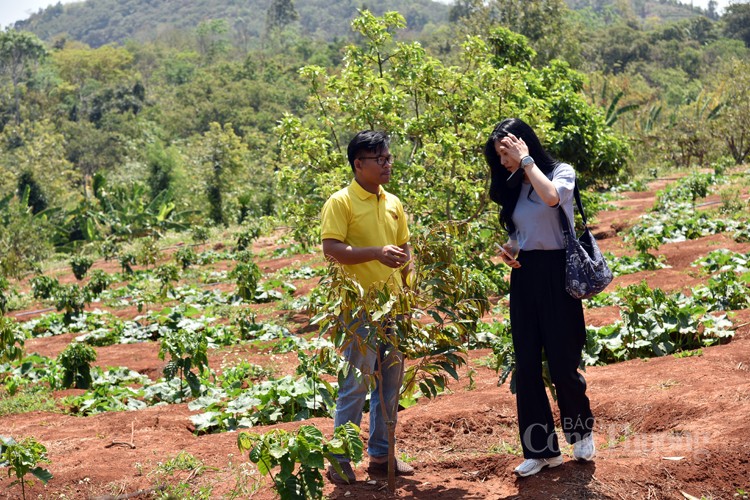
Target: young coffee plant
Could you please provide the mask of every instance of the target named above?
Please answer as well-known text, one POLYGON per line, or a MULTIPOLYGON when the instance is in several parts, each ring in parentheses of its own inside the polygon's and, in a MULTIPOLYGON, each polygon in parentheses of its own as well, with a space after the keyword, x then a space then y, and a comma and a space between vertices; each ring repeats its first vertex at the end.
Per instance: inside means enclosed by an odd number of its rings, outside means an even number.
POLYGON ((123 274, 133 274, 134 271, 132 266, 136 265, 136 257, 135 253, 131 252, 126 252, 121 254, 120 254, 118 258, 123 274))
POLYGON ((85 307, 91 300, 86 289, 75 284, 59 286, 55 292, 55 303, 57 311, 64 311, 64 320, 69 323, 74 315, 79 315, 83 312, 85 307))
POLYGON ((0 316, 0 363, 20 359, 23 355, 24 351, 23 349, 25 338, 23 331, 19 328, 18 323, 14 320, 4 316, 0 316))
POLYGON ((59 281, 55 278, 43 275, 39 275, 31 279, 32 293, 34 298, 39 299, 49 299, 53 297, 60 286, 59 281))
POLYGON ((229 278, 235 280, 237 287, 236 295, 245 301, 250 302, 254 300, 259 281, 262 276, 260 268, 254 262, 238 262, 234 269, 229 274, 229 278))
POLYGON ((77 255, 71 258, 70 263, 73 273, 77 280, 82 280, 85 276, 88 271, 93 264, 93 259, 85 255, 77 255))
POLYGON ((8 302, 8 291, 10 287, 8 280, 4 277, 0 275, 0 314, 4 314, 7 312, 8 302))
POLYGON ((114 239, 109 237, 100 242, 98 248, 98 252, 107 262, 114 259, 118 256, 120 248, 120 244, 114 239))
POLYGON ((178 250, 175 254, 175 259, 180 265, 183 270, 184 270, 195 264, 197 261, 197 256, 195 252, 192 247, 188 246, 184 246, 178 250))
POLYGON ((138 240, 136 252, 136 259, 138 263, 148 268, 155 265, 160 256, 161 252, 159 248, 155 237, 148 237, 138 240))
POLYGON ((159 294, 161 299, 165 300, 170 292, 174 291, 173 283, 178 281, 180 277, 180 270, 173 264, 164 264, 159 266, 154 270, 154 274, 160 282, 160 287, 159 294))
POLYGON ((209 239, 210 235, 210 228, 203 226, 196 226, 198 225, 192 227, 190 231, 191 235, 191 239, 197 244, 203 244, 209 239))
POLYGON ((260 227, 249 227, 240 232, 237 236, 237 240, 236 249, 239 251, 246 250, 250 249, 253 241, 257 239, 260 235, 261 231, 260 227))
POLYGON ((16 479, 10 485, 20 484, 22 492, 21 498, 25 499, 25 490, 26 484, 31 484, 30 480, 25 477, 30 473, 45 484, 53 477, 49 471, 39 466, 42 463, 51 463, 46 455, 47 451, 46 447, 37 441, 32 437, 28 437, 19 443, 12 438, 0 436, 0 467, 8 467, 8 476, 15 475, 16 479))
POLYGON ((323 499, 323 478, 320 471, 324 468, 326 460, 343 475, 337 457, 345 456, 356 463, 362 460, 363 444, 359 436, 360 429, 352 423, 348 423, 335 429, 333 439, 326 441, 321 431, 312 425, 302 425, 295 435, 280 429, 269 432, 264 435, 244 432, 239 434, 237 442, 240 452, 249 452, 249 459, 258 466, 260 472, 271 476, 274 488, 282 500, 323 499), (279 467, 278 471, 274 473, 275 467, 279 467))
POLYGON ((162 337, 159 358, 163 360, 168 354, 170 359, 163 371, 166 380, 174 379, 179 373, 181 388, 183 381, 186 381, 193 396, 198 397, 201 392, 201 383, 199 377, 191 370, 195 367, 200 375, 208 370, 207 346, 207 340, 202 329, 198 328, 179 328, 167 330, 162 337))
POLYGON ((64 388, 74 387, 80 389, 89 389, 92 381, 91 370, 91 363, 97 359, 96 351, 91 347, 85 344, 75 342, 70 344, 59 354, 57 359, 64 369, 62 384, 64 388))
POLYGON ((91 274, 89 281, 86 286, 87 289, 93 297, 97 297, 108 288, 113 281, 113 278, 106 272, 100 269, 96 269, 91 274))

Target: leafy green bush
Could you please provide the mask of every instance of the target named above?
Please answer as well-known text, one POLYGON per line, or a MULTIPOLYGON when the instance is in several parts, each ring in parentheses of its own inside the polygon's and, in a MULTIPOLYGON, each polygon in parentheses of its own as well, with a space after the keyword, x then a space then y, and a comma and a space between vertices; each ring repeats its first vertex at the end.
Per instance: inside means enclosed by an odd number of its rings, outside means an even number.
POLYGON ((260 268, 254 262, 238 262, 233 270, 229 274, 229 278, 235 280, 237 287, 236 295, 245 301, 250 302, 254 300, 259 281, 262 276, 260 268))
POLYGON ((43 275, 39 275, 31 279, 32 293, 34 298, 39 299, 48 299, 54 296, 60 286, 59 281, 55 278, 43 275))
POLYGON ((204 406, 197 403, 191 406, 191 410, 206 409, 204 413, 194 415, 190 418, 199 433, 232 431, 241 428, 249 428, 258 425, 268 425, 281 422, 299 421, 315 417, 332 417, 335 406, 336 387, 330 383, 323 380, 317 375, 313 377, 301 376, 296 378, 288 376, 273 380, 262 381, 252 385, 236 394, 227 401, 214 401, 204 406))
POLYGON ((121 266, 123 274, 133 274, 133 270, 132 266, 136 265, 136 254, 132 252, 127 252, 119 255, 119 262, 121 266))
POLYGON ((57 311, 64 311, 64 317, 66 322, 70 321, 72 316, 81 314, 84 311, 85 307, 91 300, 86 289, 74 284, 68 285, 61 285, 54 291, 55 304, 57 311))
POLYGON ((97 297, 110 286, 114 279, 106 272, 100 269, 97 269, 92 272, 90 279, 86 286, 87 290, 91 293, 92 296, 97 297))
POLYGON ((29 437, 18 443, 12 438, 0 436, 0 467, 8 467, 8 476, 15 475, 16 479, 10 485, 21 484, 22 494, 22 498, 25 499, 25 485, 31 482, 25 478, 28 473, 30 473, 45 484, 53 477, 49 471, 39 466, 40 463, 51 463, 46 455, 47 451, 46 447, 37 441, 33 437, 29 437))
POLYGON ((172 283, 178 281, 180 277, 180 270, 173 264, 165 264, 159 266, 154 270, 154 274, 160 282, 160 296, 163 300, 167 297, 168 293, 172 291, 173 289, 172 283))
POLYGON ((64 369, 62 384, 64 388, 74 387, 80 389, 88 389, 91 385, 92 380, 90 363, 96 360, 96 351, 91 347, 85 344, 75 342, 70 344, 58 355, 57 359, 64 369))
POLYGON ((98 249, 99 253, 107 262, 117 257, 119 253, 120 249, 120 245, 115 239, 110 237, 111 238, 107 238, 100 242, 98 249))
POLYGON ((237 241, 236 248, 241 251, 246 250, 251 247, 253 241, 254 241, 260 236, 261 232, 260 227, 250 227, 245 229, 237 235, 237 241))
POLYGON ((195 264, 197 260, 197 256, 195 252, 192 247, 188 246, 184 246, 177 250, 175 254, 175 259, 180 265, 183 270, 184 270, 195 264))
POLYGON ((157 244, 157 239, 154 237, 146 237, 138 240, 136 247, 136 259, 139 264, 148 267, 155 265, 160 256, 161 252, 157 244))
POLYGON ((750 273, 745 273, 744 279, 739 277, 734 271, 724 271, 713 277, 708 280, 707 286, 703 287, 699 287, 693 290, 694 297, 713 309, 726 311, 746 309, 750 307, 750 273))
POLYGON ((197 244, 203 244, 209 239, 210 235, 210 228, 203 226, 197 225, 191 227, 190 231, 193 242, 197 244))
POLYGON ((356 463, 362 459, 363 444, 359 436, 360 429, 353 423, 348 423, 335 429, 333 439, 326 442, 321 431, 310 425, 302 425, 294 435, 281 429, 274 430, 263 435, 243 432, 238 435, 237 443, 241 452, 249 452, 249 459, 258 465, 259 471, 272 477, 274 487, 282 499, 323 499, 323 478, 320 470, 324 468, 326 460, 343 475, 336 455, 348 457, 356 463), (272 471, 277 467, 281 468, 276 474, 272 471))
POLYGON ((15 320, 4 316, 0 316, 0 362, 4 362, 19 359, 23 356, 23 349, 25 336, 15 320))
POLYGON ((163 371, 164 375, 167 380, 173 379, 179 373, 181 382, 186 381, 194 397, 201 394, 201 385, 200 380, 196 374, 192 372, 192 368, 196 368, 201 375, 208 368, 207 347, 207 340, 201 328, 177 328, 167 330, 162 337, 159 354, 159 358, 163 360, 168 354, 170 359, 163 371))
POLYGON ((7 294, 9 287, 9 282, 4 276, 0 276, 0 314, 5 314, 7 311, 8 302, 8 298, 7 294))
POLYGON ((733 336, 732 324, 724 314, 711 313, 719 310, 699 297, 687 297, 680 293, 669 295, 659 289, 650 289, 645 282, 618 289, 622 321, 617 323, 599 328, 589 328, 589 342, 587 342, 586 354, 590 363, 609 363, 642 357, 662 356, 681 350, 690 350, 714 344, 733 336))
POLYGON ((77 255, 70 259, 70 264, 74 275, 78 280, 82 280, 85 276, 89 269, 93 264, 93 259, 87 256, 83 255, 77 255))
POLYGON ((30 207, 22 200, 9 196, 0 200, 0 265, 0 275, 20 278, 28 272, 37 270, 39 263, 51 253, 52 247, 50 240, 51 231, 48 220, 41 214, 32 215, 30 207))

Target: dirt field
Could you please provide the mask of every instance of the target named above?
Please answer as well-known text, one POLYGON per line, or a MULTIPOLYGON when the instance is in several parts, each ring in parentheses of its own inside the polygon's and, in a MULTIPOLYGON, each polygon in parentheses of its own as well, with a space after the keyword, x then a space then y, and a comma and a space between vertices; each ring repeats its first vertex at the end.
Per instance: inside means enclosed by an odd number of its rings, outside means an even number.
MULTIPOLYGON (((597 499, 735 498, 750 490, 750 309, 734 312, 735 336, 728 344, 703 349, 702 356, 678 358, 671 356, 589 368, 585 373, 596 424, 595 439, 598 450, 596 461, 584 465, 573 461, 571 446, 564 445, 565 464, 526 479, 517 479, 511 471, 520 461, 514 398, 507 385, 498 387, 496 372, 473 363, 475 387, 469 390, 467 376, 451 386, 449 392, 431 401, 426 399, 399 414, 398 450, 412 460, 417 473, 397 480, 396 498, 436 499, 597 499)), ((21 438, 32 435, 47 447, 54 478, 45 487, 37 482, 26 498, 149 498, 159 482, 188 483, 195 489, 211 487, 209 498, 224 498, 234 491, 238 498, 274 498, 267 480, 237 450, 235 433, 194 436, 187 405, 169 405, 132 412, 107 413, 85 418, 40 412, 0 417, 0 434, 21 438), (155 472, 156 465, 184 451, 190 452, 207 466, 201 474, 178 470, 169 478, 155 472)), ((671 267, 618 277, 612 286, 633 284, 645 279, 651 288, 686 290, 702 281, 689 263, 717 248, 749 253, 750 244, 738 244, 725 235, 665 245, 658 250, 671 267)), ((625 193, 625 199, 613 203, 623 208, 599 214, 597 228, 602 249, 620 255, 633 253, 616 233, 653 205, 655 191, 665 183, 654 182, 648 193, 625 193)), ((156 342, 97 348, 99 366, 126 366, 157 379, 163 366, 156 342)), ((389 499, 383 481, 367 481, 366 460, 356 468, 360 482, 346 487, 326 484, 325 493, 331 499, 389 499)), ((75 336, 70 334, 27 341, 26 351, 55 356, 75 336)), ((620 317, 615 307, 587 311, 587 323, 597 325, 610 324, 620 317)), ((268 354, 235 347, 230 354, 267 365, 268 354)), ((3 475, 0 479, 0 496, 19 499, 21 490, 3 475)), ((320 418, 309 421, 330 437, 333 420, 320 418)), ((270 259, 260 266, 274 270, 289 264, 291 259, 270 259)), ((295 356, 275 358, 279 370, 292 369, 295 356)), ((470 352, 472 361, 487 355, 487 350, 470 352)), ((299 427, 299 422, 277 426, 287 429, 299 427)), ((300 317, 300 330, 308 327, 300 317)), ((365 417, 362 436, 367 437, 365 417)), ((272 245, 266 239, 257 245, 272 245)), ((304 285, 297 293, 306 293, 304 285)))

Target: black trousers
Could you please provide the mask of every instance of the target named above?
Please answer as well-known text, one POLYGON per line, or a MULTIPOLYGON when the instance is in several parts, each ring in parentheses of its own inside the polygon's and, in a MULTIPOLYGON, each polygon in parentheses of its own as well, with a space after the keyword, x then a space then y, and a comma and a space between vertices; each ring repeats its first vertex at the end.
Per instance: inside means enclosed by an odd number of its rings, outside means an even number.
POLYGON ((510 302, 510 318, 516 361, 517 408, 524 458, 549 458, 560 454, 553 416, 542 377, 542 350, 546 354, 552 381, 556 390, 563 432, 567 441, 572 444, 590 434, 595 425, 586 391, 586 382, 578 370, 586 335, 582 303, 568 295, 564 288, 565 250, 535 250, 521 252, 518 259, 522 266, 511 271, 510 302))

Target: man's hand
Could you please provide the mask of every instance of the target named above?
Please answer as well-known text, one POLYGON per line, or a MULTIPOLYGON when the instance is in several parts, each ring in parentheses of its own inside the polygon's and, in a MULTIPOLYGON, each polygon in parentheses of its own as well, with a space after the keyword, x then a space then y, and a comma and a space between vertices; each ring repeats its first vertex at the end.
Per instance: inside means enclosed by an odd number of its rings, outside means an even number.
POLYGON ((378 256, 378 261, 387 266, 392 268, 396 268, 400 267, 409 261, 409 255, 401 247, 394 245, 383 246, 378 256))

